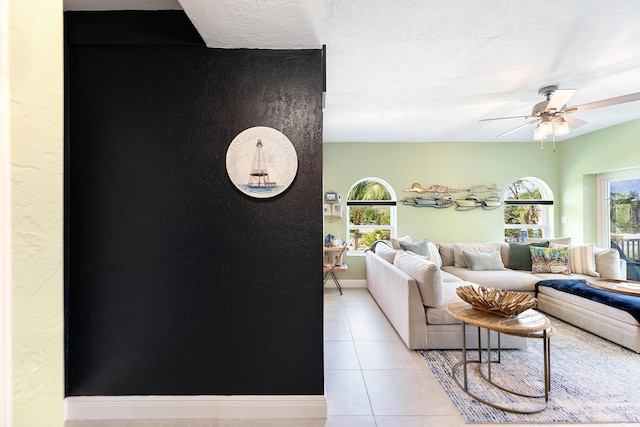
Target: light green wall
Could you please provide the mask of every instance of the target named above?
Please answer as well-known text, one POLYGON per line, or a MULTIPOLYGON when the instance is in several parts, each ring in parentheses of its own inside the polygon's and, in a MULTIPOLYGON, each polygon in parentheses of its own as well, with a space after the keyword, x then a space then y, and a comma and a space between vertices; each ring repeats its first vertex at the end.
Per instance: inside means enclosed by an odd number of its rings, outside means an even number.
MULTIPOLYGON (((399 201, 413 193, 404 192, 416 181, 424 187, 439 184, 455 188, 468 188, 473 185, 497 185, 500 190, 519 177, 534 176, 545 181, 551 187, 554 197, 552 234, 556 236, 570 235, 576 242, 595 242, 596 234, 595 199, 595 179, 591 174, 632 167, 640 167, 640 120, 628 123, 556 144, 556 152, 552 152, 552 144, 547 142, 542 152, 538 143, 506 142, 349 143, 325 143, 323 152, 324 190, 337 192, 345 198, 350 186, 359 179, 370 176, 381 178, 391 185, 399 201), (560 216, 567 216, 567 224, 560 224, 560 216)), ((397 232, 399 236, 409 235, 415 240, 426 239, 438 242, 478 242, 499 241, 503 239, 503 208, 487 211, 480 209, 462 212, 451 209, 420 208, 399 204, 397 210, 397 232)), ((365 279, 363 257, 347 257, 349 272, 340 274, 343 279, 365 279)), ((325 234, 346 235, 346 218, 332 223, 325 221, 325 234)))
POLYGON ((12 263, 12 399, 13 427, 61 426, 63 421, 64 376, 63 325, 63 82, 63 1, 9 0, 9 57, 11 169, 12 263))
POLYGON ((561 156, 560 180, 559 184, 561 191, 557 197, 562 203, 561 215, 567 216, 567 224, 561 224, 561 234, 571 236, 582 242, 596 242, 597 237, 596 204, 596 174, 604 173, 633 168, 640 168, 640 119, 639 119, 568 140, 563 145, 561 156))

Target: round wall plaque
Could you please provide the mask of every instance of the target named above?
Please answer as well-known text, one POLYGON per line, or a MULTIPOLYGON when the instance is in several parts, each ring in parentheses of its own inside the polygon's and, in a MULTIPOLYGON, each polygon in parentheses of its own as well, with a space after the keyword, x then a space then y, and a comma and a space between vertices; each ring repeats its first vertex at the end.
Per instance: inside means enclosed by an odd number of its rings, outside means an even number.
POLYGON ((297 155, 294 146, 284 134, 270 127, 259 126, 246 129, 237 135, 229 145, 226 156, 226 166, 229 177, 233 183, 241 192, 256 198, 267 198, 276 196, 286 190, 292 183, 297 173, 298 165, 297 155))

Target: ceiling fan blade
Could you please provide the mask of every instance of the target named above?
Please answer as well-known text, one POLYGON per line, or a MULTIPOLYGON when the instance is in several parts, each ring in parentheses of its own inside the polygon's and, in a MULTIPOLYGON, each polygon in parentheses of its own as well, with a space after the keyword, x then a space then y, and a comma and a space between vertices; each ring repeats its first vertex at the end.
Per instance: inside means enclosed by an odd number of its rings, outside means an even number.
POLYGON ((553 92, 545 111, 555 110, 556 111, 561 111, 571 97, 575 94, 576 90, 574 89, 558 89, 553 92))
POLYGON ((539 121, 536 119, 523 124, 517 127, 498 135, 497 136, 497 137, 501 137, 507 135, 520 129, 527 126, 535 123, 539 121))
POLYGON ((582 126, 588 123, 586 121, 576 118, 572 116, 564 116, 564 118, 568 124, 570 128, 574 129, 582 126))
POLYGON ((498 120, 511 119, 517 119, 521 118, 528 119, 535 118, 532 116, 511 116, 509 117, 490 118, 484 119, 479 120, 479 122, 488 121, 498 120))
POLYGON ((640 101, 640 92, 638 92, 629 94, 611 98, 593 102, 575 106, 565 108, 565 113, 572 113, 576 111, 582 111, 609 106, 630 102, 636 101, 640 101))

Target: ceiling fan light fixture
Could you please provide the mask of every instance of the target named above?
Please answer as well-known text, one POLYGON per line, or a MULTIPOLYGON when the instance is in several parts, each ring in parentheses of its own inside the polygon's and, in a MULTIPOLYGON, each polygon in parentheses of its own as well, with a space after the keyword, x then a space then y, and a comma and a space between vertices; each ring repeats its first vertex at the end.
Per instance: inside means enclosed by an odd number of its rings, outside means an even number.
POLYGON ((549 134, 545 134, 541 126, 541 124, 539 124, 535 127, 534 132, 534 137, 533 135, 534 140, 544 140, 548 135, 549 134))
MULTIPOLYGON (((538 95, 543 96, 545 100, 534 105, 531 114, 527 116, 513 116, 481 119, 480 122, 508 119, 526 119, 528 122, 501 134, 497 137, 502 137, 527 126, 537 123, 533 134, 534 140, 540 140, 542 150, 544 139, 552 135, 555 143, 555 137, 569 134, 571 129, 564 116, 575 112, 611 106, 640 100, 640 92, 630 94, 574 106, 568 106, 567 103, 576 91, 575 89, 561 89, 556 85, 543 86, 538 91, 538 95)), ((571 120, 571 125, 574 129, 587 123, 574 117, 571 120)))
POLYGON ((564 119, 560 117, 556 121, 554 133, 556 136, 560 136, 567 135, 570 131, 568 123, 564 119))
POLYGON ((541 122, 537 125, 534 131, 534 140, 542 140, 549 136, 553 134, 553 125, 551 121, 547 118, 543 118, 541 122))

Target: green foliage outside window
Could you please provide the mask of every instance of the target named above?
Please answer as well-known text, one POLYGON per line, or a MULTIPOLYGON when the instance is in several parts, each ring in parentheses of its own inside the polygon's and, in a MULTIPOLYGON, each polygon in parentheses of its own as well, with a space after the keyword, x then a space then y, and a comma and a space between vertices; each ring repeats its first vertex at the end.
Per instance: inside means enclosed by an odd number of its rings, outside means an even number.
MULTIPOLYGON (((349 206, 349 224, 352 226, 389 226, 391 223, 391 210, 390 206, 378 206, 373 204, 367 205, 349 206)), ((392 200, 391 195, 385 186, 378 181, 365 180, 355 185, 349 193, 347 199, 351 201, 371 201, 392 200)), ((359 229, 355 228, 350 231, 350 239, 351 243, 355 249, 365 249, 369 247, 377 240, 383 239, 388 240, 390 237, 390 230, 369 229, 371 228, 359 229)))
MULTIPOLYGON (((504 220, 505 224, 539 224, 541 213, 540 205, 531 205, 506 205, 504 209, 504 220)), ((523 179, 514 181, 510 186, 507 193, 506 200, 541 200, 542 196, 541 192, 537 185, 530 181, 523 179)), ((520 229, 505 229, 505 236, 507 241, 516 241, 520 239, 520 229)), ((530 228, 526 230, 529 237, 542 237, 542 228, 530 228)))
POLYGON ((631 234, 640 233, 640 199, 637 191, 631 191, 626 194, 616 193, 610 194, 610 232, 613 234, 631 234))

